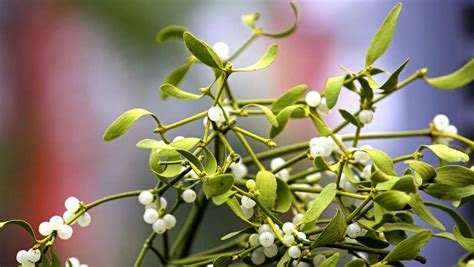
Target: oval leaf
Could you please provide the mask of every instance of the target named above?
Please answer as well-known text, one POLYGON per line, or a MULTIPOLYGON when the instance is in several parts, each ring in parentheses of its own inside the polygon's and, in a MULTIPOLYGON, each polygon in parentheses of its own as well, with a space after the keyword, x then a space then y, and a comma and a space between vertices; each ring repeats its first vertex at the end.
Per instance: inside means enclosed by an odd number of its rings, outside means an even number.
POLYGON ((408 62, 409 62, 409 58, 408 58, 391 74, 387 80, 380 88, 386 92, 391 92, 397 88, 399 76, 401 72, 405 67, 408 62))
POLYGON ((422 146, 429 149, 441 159, 450 162, 468 162, 470 157, 466 154, 462 152, 441 144, 436 144, 432 145, 422 146))
POLYGON ((374 149, 365 149, 364 151, 368 153, 372 159, 374 163, 374 165, 378 167, 378 169, 389 175, 396 175, 392 159, 384 152, 380 150, 374 149))
POLYGON ((317 220, 324 211, 331 203, 334 199, 336 195, 337 187, 335 183, 331 183, 324 187, 324 188, 321 192, 312 203, 311 207, 307 211, 304 215, 302 219, 298 224, 299 225, 303 224, 317 220))
POLYGON ((456 71, 450 74, 444 76, 433 78, 426 78, 425 80, 431 85, 440 89, 450 90, 465 86, 474 80, 474 59, 472 59, 462 67, 456 71))
POLYGON ((409 165, 414 171, 420 175, 424 182, 428 182, 435 178, 437 174, 436 175, 436 170, 429 164, 421 161, 413 160, 408 160, 404 162, 404 163, 409 165))
POLYGON ((267 119, 274 127, 278 127, 278 121, 276 117, 270 109, 265 106, 257 104, 248 104, 241 108, 242 110, 250 106, 254 106, 259 108, 260 109, 264 112, 267 119))
POLYGON ((392 211, 400 210, 404 208, 408 203, 410 200, 410 196, 406 193, 401 191, 395 190, 391 190, 385 192, 378 195, 374 198, 374 201, 387 210, 392 211))
POLYGON ((187 92, 178 88, 171 84, 162 84, 160 88, 162 95, 170 96, 177 99, 184 100, 195 100, 200 98, 204 96, 203 94, 199 95, 187 92))
POLYGON ((357 127, 361 127, 360 126, 359 122, 355 116, 348 111, 343 109, 339 109, 339 112, 344 119, 348 122, 352 124, 357 127))
MULTIPOLYGON (((178 86, 184 77, 186 75, 192 64, 193 63, 187 63, 177 68, 167 75, 164 79, 163 84, 170 84, 174 86, 178 86)), ((161 95, 162 99, 167 99, 168 95, 164 93, 166 92, 161 91, 161 95)))
POLYGON ((462 187, 474 185, 474 171, 465 167, 452 165, 447 165, 449 166, 444 166, 436 169, 437 175, 435 179, 435 183, 440 183, 456 187, 462 187))
POLYGON ((432 232, 428 230, 426 231, 419 232, 408 238, 400 242, 393 250, 388 253, 384 259, 384 261, 390 262, 394 261, 409 260, 413 260, 424 245, 431 239, 432 232))
POLYGON ((21 220, 13 219, 15 220, 12 220, 0 222, 0 230, 7 225, 16 225, 22 228, 35 240, 36 240, 35 234, 30 224, 25 221, 21 220))
POLYGON ((409 204, 412 208, 415 213, 416 214, 424 221, 432 226, 437 228, 443 231, 447 230, 446 229, 442 223, 427 209, 421 198, 419 194, 416 194, 411 197, 409 204))
POLYGON ((275 203, 277 195, 277 183, 276 178, 274 174, 268 171, 259 171, 256 176, 256 188, 260 193, 258 198, 263 205, 269 209, 272 209, 275 203))
POLYGON ((272 127, 269 134, 270 138, 273 138, 280 134, 284 129, 288 121, 292 115, 292 114, 297 112, 304 108, 302 107, 304 106, 297 105, 293 105, 285 108, 280 111, 276 117, 278 122, 278 127, 272 127))
POLYGON ((162 29, 157 35, 155 39, 155 41, 159 44, 163 43, 165 41, 173 39, 178 39, 182 40, 183 39, 183 35, 188 29, 185 27, 177 25, 171 25, 162 29))
POLYGON ((214 68, 222 69, 223 65, 219 57, 215 52, 208 44, 201 40, 197 38, 190 32, 186 31, 183 35, 183 38, 186 46, 191 53, 204 64, 214 68))
POLYGON ((288 184, 284 181, 278 178, 277 179, 277 205, 275 209, 276 211, 280 213, 284 213, 288 211, 291 208, 293 200, 293 196, 291 191, 288 186, 288 184))
POLYGON ((333 77, 329 78, 326 83, 325 88, 325 95, 327 103, 328 108, 331 109, 334 107, 338 99, 342 86, 343 86, 346 75, 340 75, 342 76, 333 77))
POLYGON ((249 72, 264 69, 269 67, 276 60, 278 53, 278 45, 276 44, 272 44, 267 50, 260 60, 254 64, 251 65, 246 67, 242 68, 233 69, 234 72, 249 72))
POLYGON ((311 244, 311 248, 332 244, 343 239, 346 233, 347 224, 342 216, 340 214, 338 209, 335 216, 324 229, 314 242, 311 244))
POLYGON ((281 111, 283 109, 295 103, 303 97, 308 87, 306 84, 302 84, 294 87, 288 90, 275 101, 272 106, 272 111, 276 113, 281 111))
POLYGON ((207 197, 211 197, 223 194, 229 191, 233 184, 235 179, 233 175, 231 174, 220 174, 222 175, 218 175, 210 177, 204 182, 203 190, 207 197))
POLYGON ((121 115, 113 122, 110 125, 106 130, 103 137, 104 141, 111 141, 119 137, 125 133, 137 120, 146 115, 150 115, 156 119, 154 114, 144 109, 139 108, 135 108, 126 112, 121 115))

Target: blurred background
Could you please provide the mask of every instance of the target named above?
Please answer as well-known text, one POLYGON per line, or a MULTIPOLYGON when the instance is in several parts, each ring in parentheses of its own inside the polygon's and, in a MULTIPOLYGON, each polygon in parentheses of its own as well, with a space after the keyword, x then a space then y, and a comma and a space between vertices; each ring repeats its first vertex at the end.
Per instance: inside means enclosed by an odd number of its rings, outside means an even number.
MULTIPOLYGON (((154 40, 156 33, 166 25, 175 24, 187 26, 195 35, 211 44, 224 40, 234 51, 252 34, 241 22, 240 15, 259 11, 261 15, 260 26, 269 31, 280 31, 292 23, 293 17, 287 1, 246 0, 242 1, 201 0, 145 1, 99 0, 59 1, 28 1, 0 0, 0 221, 17 218, 31 222, 35 230, 40 222, 64 211, 63 200, 72 195, 87 202, 115 193, 153 187, 156 180, 147 169, 148 154, 135 148, 136 140, 152 138, 153 120, 141 120, 127 135, 112 143, 102 142, 102 135, 108 124, 124 111, 136 107, 142 107, 158 114, 164 123, 169 123, 205 110, 209 102, 191 104, 174 100, 162 101, 159 95, 159 87, 164 76, 185 61, 187 54, 183 44, 175 41, 158 46, 154 40)), ((294 85, 305 83, 313 89, 321 91, 328 76, 342 75, 341 65, 356 71, 363 68, 366 49, 372 36, 395 1, 367 1, 297 0, 301 11, 301 25, 296 33, 283 40, 260 39, 233 65, 242 66, 257 60, 271 42, 280 44, 280 56, 271 68, 259 72, 235 75, 230 81, 239 99, 275 97, 294 85)), ((388 52, 377 62, 377 66, 392 71, 407 57, 411 58, 402 78, 423 67, 428 67, 430 77, 452 72, 474 56, 474 1, 420 1, 405 1, 394 40, 388 52)), ((151 228, 142 221, 142 208, 134 197, 106 204, 91 211, 93 223, 86 229, 76 227, 72 240, 57 242, 57 250, 62 259, 74 256, 90 266, 131 266, 151 228)), ((447 114, 460 133, 472 139, 474 134, 473 91, 466 88, 451 92, 437 90, 419 80, 382 103, 377 110, 374 121, 366 131, 412 130, 425 128, 437 113, 447 114)), ((239 221, 222 223, 222 218, 234 218, 225 207, 212 207, 198 235, 197 248, 204 249, 216 244, 224 233, 241 229, 239 221)), ((0 232, 0 266, 15 266, 16 251, 31 247, 31 239, 19 228, 9 227, 0 232)), ((428 266, 452 266, 463 251, 457 244, 435 238, 422 252, 430 259, 428 266)), ((420 144, 430 142, 426 137, 406 140, 393 139, 387 142, 370 142, 374 147, 387 150, 393 157, 413 152, 420 144)), ((316 134, 308 122, 291 122, 289 129, 298 129, 279 136, 276 142, 281 145, 308 139, 316 134)), ((189 90, 194 90, 210 83, 210 72, 196 66, 181 86, 189 90)), ((169 135, 202 136, 201 121, 169 135)), ((349 94, 343 94, 337 106, 356 111, 359 103, 349 94)), ((268 134, 268 125, 256 120, 248 120, 243 124, 263 135, 268 134)), ((470 221, 474 222, 471 204, 461 210, 470 221)), ((334 111, 327 119, 334 127, 341 119, 334 111)), ((154 266, 155 260, 148 256, 144 266, 154 266)), ((178 210, 182 219, 187 215, 187 208, 178 210)), ((447 217, 443 221, 451 230, 452 223, 447 217)))

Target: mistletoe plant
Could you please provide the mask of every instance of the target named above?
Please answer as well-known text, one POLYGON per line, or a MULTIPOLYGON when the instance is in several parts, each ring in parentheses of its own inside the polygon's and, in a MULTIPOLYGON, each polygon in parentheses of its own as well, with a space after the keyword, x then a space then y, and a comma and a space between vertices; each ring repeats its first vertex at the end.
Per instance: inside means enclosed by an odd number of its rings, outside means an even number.
MULTIPOLYGON (((327 79, 323 92, 309 91, 306 85, 295 86, 276 99, 241 99, 236 97, 230 83, 235 73, 257 71, 268 67, 277 59, 278 45, 273 43, 255 64, 245 67, 234 67, 231 62, 245 51, 258 38, 282 39, 295 31, 299 21, 299 13, 295 3, 290 3, 295 19, 293 25, 283 32, 270 33, 257 26, 259 13, 244 15, 242 20, 252 31, 250 38, 231 55, 226 43, 217 43, 212 47, 181 26, 169 26, 160 31, 156 39, 159 44, 174 39, 183 42, 190 53, 185 64, 172 71, 161 86, 162 99, 173 98, 186 101, 199 101, 205 97, 213 100, 209 109, 171 124, 164 124, 158 116, 149 111, 138 108, 123 113, 109 126, 104 135, 105 142, 121 137, 139 118, 149 116, 157 123, 153 132, 160 138, 140 140, 136 146, 149 152, 149 169, 157 179, 155 188, 115 194, 86 204, 72 196, 65 201, 66 212, 40 224, 39 232, 44 238, 38 239, 30 225, 22 220, 11 220, 0 223, 0 228, 11 224, 23 227, 33 238, 31 249, 18 251, 17 260, 22 266, 59 266, 60 262, 53 248, 58 239, 69 239, 74 231, 71 225, 87 226, 91 221, 89 211, 103 203, 123 198, 136 197, 145 208, 143 219, 150 227, 150 232, 134 265, 139 267, 147 253, 153 253, 160 264, 175 266, 191 265, 198 266, 258 265, 297 266, 403 266, 403 261, 428 261, 418 252, 432 237, 449 239, 461 245, 468 253, 458 261, 458 266, 474 266, 474 237, 470 226, 455 209, 469 201, 474 194, 474 167, 453 164, 467 164, 474 142, 460 135, 445 115, 437 115, 425 130, 378 133, 366 133, 362 129, 373 120, 376 104, 420 78, 438 89, 449 90, 464 86, 474 80, 474 59, 448 76, 427 78, 427 69, 420 69, 403 80, 398 80, 409 59, 403 62, 392 73, 374 66, 390 45, 402 7, 399 3, 391 10, 372 39, 366 54, 365 67, 357 73, 344 68, 345 74, 327 79), (192 254, 190 250, 208 205, 226 205, 247 227, 222 237, 222 245, 192 254), (358 147, 359 140, 401 138, 427 137, 428 144, 413 149, 413 153, 393 158, 384 152, 367 145, 358 147), (278 148, 274 139, 282 132, 290 119, 309 119, 318 133, 318 137, 278 148), (342 88, 359 96, 359 111, 352 113, 343 109, 338 110, 345 122, 331 129, 324 120, 324 116, 333 110, 342 88), (208 85, 193 93, 177 88, 190 68, 198 63, 207 66, 215 75, 208 85), (241 118, 263 115, 270 124, 269 139, 238 126, 241 118), (203 136, 169 138, 168 131, 198 120, 204 120, 203 136), (173 231, 178 219, 173 215, 181 205, 193 205, 176 239, 170 240, 169 231, 173 231), (450 215, 456 224, 448 230, 427 208, 437 209, 450 215), (229 141, 229 135, 235 135, 248 156, 242 158, 235 152, 237 146, 229 141), (252 138, 270 148, 257 154, 247 140, 252 138), (424 155, 433 153, 439 160, 435 166, 423 160, 424 155), (355 127, 355 134, 337 135, 347 124, 355 127), (453 202, 448 205, 424 200, 427 194, 437 199, 453 202), (165 199, 163 195, 169 190, 177 191, 176 199, 165 199), (305 170, 292 165, 306 161, 313 166, 305 170), (406 168, 401 174, 395 171, 395 163, 406 168), (416 225, 415 216, 431 227, 416 225), (383 84, 377 84, 375 75, 385 77, 383 84), (163 242, 162 249, 157 249, 157 238, 163 242), (255 174, 248 170, 249 165, 255 165, 255 174)), ((68 258, 67 266, 82 266, 76 258, 68 258)))

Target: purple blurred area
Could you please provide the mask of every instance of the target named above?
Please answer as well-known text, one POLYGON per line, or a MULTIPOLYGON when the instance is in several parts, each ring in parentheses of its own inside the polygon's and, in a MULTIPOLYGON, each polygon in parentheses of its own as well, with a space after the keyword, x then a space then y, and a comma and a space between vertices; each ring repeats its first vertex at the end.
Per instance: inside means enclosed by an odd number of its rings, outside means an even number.
MULTIPOLYGON (((289 26, 293 18, 287 1, 222 1, 214 0, 126 1, 122 0, 32 1, 1 0, 0 5, 0 221, 15 218, 28 220, 36 231, 40 222, 64 211, 63 202, 69 196, 73 195, 86 202, 119 192, 154 187, 155 179, 147 169, 148 154, 135 148, 135 142, 143 138, 153 138, 153 120, 142 120, 124 136, 109 144, 102 140, 103 130, 122 112, 135 107, 141 107, 158 114, 164 123, 170 123, 202 111, 210 104, 206 99, 197 103, 160 100, 159 87, 165 75, 184 62, 187 55, 184 45, 175 41, 158 46, 154 40, 156 33, 166 25, 175 24, 187 26, 195 35, 211 44, 224 40, 234 51, 252 34, 241 22, 240 15, 260 11, 259 26, 276 32, 289 26)), ((267 70, 233 76, 230 81, 238 99, 276 97, 290 87, 303 83, 320 92, 327 77, 343 74, 339 64, 358 72, 364 66, 365 52, 373 34, 396 1, 342 1, 298 0, 301 11, 301 26, 295 34, 283 40, 261 39, 233 64, 239 67, 256 61, 271 42, 278 42, 281 52, 275 64, 267 70)), ((474 56, 474 3, 470 1, 421 1, 405 1, 394 41, 386 54, 375 64, 392 72, 407 57, 411 58, 402 78, 423 67, 429 68, 429 77, 451 73, 474 56)), ((125 199, 103 205, 91 211, 93 223, 87 228, 74 227, 73 238, 67 241, 58 240, 56 247, 61 259, 74 256, 90 266, 131 266, 150 230, 142 221, 142 209, 135 199, 125 199)), ((437 113, 447 114, 460 133, 471 138, 474 134, 473 91, 465 88, 450 93, 431 88, 422 81, 418 81, 382 103, 377 110, 374 122, 365 131, 413 130, 425 128, 437 113)), ((218 243, 221 235, 240 229, 241 225, 237 220, 225 224, 217 218, 234 218, 225 207, 211 208, 198 236, 197 247, 206 248, 218 243)), ((32 247, 31 239, 20 229, 13 226, 0 230, 0 267, 15 266, 16 251, 32 247)), ((452 266, 463 252, 457 244, 441 239, 435 239, 421 252, 430 259, 429 266, 452 266)), ((405 155, 430 140, 421 138, 370 143, 375 147, 386 150, 393 156, 405 155)), ((281 145, 308 139, 316 134, 308 122, 297 121, 290 123, 286 133, 275 140, 281 145)), ((202 67, 196 67, 181 86, 193 91, 210 83, 211 74, 202 67)), ((170 136, 202 136, 201 121, 178 131, 170 131, 170 136)), ((355 111, 359 102, 349 93, 343 93, 337 107, 355 111)), ((265 136, 268 132, 268 125, 259 120, 247 120, 242 124, 265 136)), ((341 119, 334 110, 328 117, 329 125, 336 125, 341 119)), ((472 205, 463 208, 464 215, 473 222, 472 205)), ((438 213, 449 230, 452 226, 451 220, 438 213)), ((182 208, 177 215, 184 219, 188 211, 182 208)), ((149 256, 144 266, 153 266, 155 262, 149 256)))

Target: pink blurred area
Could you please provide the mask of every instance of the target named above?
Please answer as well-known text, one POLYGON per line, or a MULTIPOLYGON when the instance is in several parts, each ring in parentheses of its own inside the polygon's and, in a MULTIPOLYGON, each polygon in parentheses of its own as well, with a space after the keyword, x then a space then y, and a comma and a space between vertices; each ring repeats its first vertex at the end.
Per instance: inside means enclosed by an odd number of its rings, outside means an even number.
MULTIPOLYGON (((287 1, 232 1, 226 3, 210 1, 140 1, 133 3, 122 1, 74 1, 4 1, 0 3, 0 152, 0 221, 17 218, 28 220, 36 231, 40 222, 64 211, 63 202, 71 194, 87 202, 110 194, 153 186, 154 178, 147 171, 147 155, 133 147, 139 138, 151 137, 152 121, 140 122, 127 136, 109 145, 101 140, 102 133, 109 123, 124 111, 136 107, 144 107, 160 115, 166 124, 201 111, 206 107, 205 103, 176 108, 177 102, 161 102, 158 90, 162 77, 185 60, 186 53, 184 47, 175 43, 158 46, 154 43, 154 34, 167 24, 185 24, 199 36, 211 43, 224 40, 235 50, 251 33, 240 22, 240 14, 262 11, 262 25, 276 31, 291 25, 292 17, 287 1), (204 11, 216 16, 202 16, 204 11)), ((393 3, 379 3, 375 1, 300 1, 302 13, 300 30, 288 39, 276 40, 280 47, 279 59, 269 70, 233 78, 240 98, 261 98, 276 97, 290 87, 306 82, 311 89, 321 91, 327 77, 343 74, 338 64, 357 70, 363 67, 364 54, 370 38, 393 3)), ((468 4, 464 1, 433 7, 427 1, 407 2, 395 43, 381 64, 392 71, 405 57, 411 56, 413 64, 407 68, 407 74, 427 65, 437 74, 449 72, 470 56, 452 48, 464 49, 460 44, 467 34, 452 30, 462 28, 462 21, 445 23, 441 15, 454 20, 468 4), (431 30, 441 31, 455 40, 441 39, 431 30)), ((62 259, 75 255, 91 266, 131 266, 148 231, 141 219, 141 211, 134 198, 97 208, 92 213, 92 225, 85 229, 75 226, 73 238, 67 242, 59 240, 55 246, 62 259)), ((456 109, 466 105, 462 95, 449 98, 452 109, 433 108, 447 96, 419 84, 411 96, 402 92, 377 113, 378 117, 370 130, 404 130, 427 124, 436 113, 451 113, 454 121, 466 121, 461 117, 455 117, 456 109), (416 99, 425 101, 427 107, 414 115, 406 110, 416 104, 416 99)), ((12 226, 0 231, 0 266, 14 266, 16 250, 28 248, 33 244, 24 232, 12 226)), ((280 145, 316 135, 307 122, 294 122, 299 128, 277 140, 280 145)), ((241 64, 255 61, 273 40, 264 40, 244 55, 241 64)), ((209 82, 197 71, 183 84, 189 88, 197 88, 209 82)), ((413 148, 395 141, 382 148, 392 149, 393 155, 400 155, 413 148)), ((351 111, 357 108, 348 95, 338 103, 338 107, 348 105, 351 111)), ((335 110, 328 120, 333 124, 340 120, 335 110)), ((186 128, 184 134, 197 135, 194 130, 186 128)), ((472 118, 463 129, 472 130, 472 118)), ((257 128, 263 135, 269 130, 257 128)), ((223 232, 231 226, 223 226, 223 232)))

